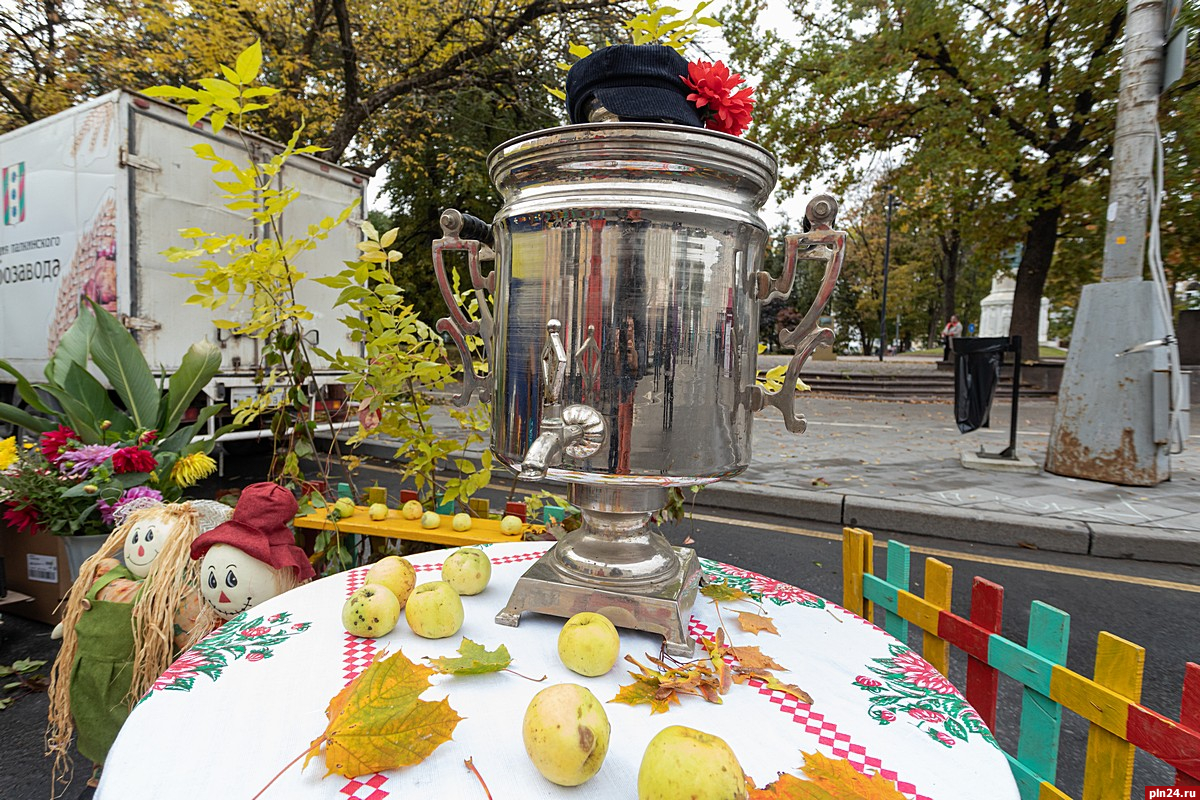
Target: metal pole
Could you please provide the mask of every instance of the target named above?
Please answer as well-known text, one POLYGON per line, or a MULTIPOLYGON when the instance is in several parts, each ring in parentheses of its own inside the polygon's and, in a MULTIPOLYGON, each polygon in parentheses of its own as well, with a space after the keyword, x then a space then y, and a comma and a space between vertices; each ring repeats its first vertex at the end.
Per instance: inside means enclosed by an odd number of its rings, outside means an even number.
POLYGON ((1143 274, 1148 209, 1153 189, 1152 169, 1157 140, 1155 129, 1162 76, 1165 10, 1164 0, 1131 0, 1128 5, 1126 36, 1121 72, 1111 175, 1110 194, 1103 260, 1102 281, 1141 280, 1143 274))
POLYGON ((878 358, 882 361, 886 347, 885 342, 887 331, 886 319, 887 295, 890 255, 890 243, 892 215, 894 206, 894 196, 890 190, 887 196, 885 249, 883 269, 883 281, 880 326, 880 344, 878 358))

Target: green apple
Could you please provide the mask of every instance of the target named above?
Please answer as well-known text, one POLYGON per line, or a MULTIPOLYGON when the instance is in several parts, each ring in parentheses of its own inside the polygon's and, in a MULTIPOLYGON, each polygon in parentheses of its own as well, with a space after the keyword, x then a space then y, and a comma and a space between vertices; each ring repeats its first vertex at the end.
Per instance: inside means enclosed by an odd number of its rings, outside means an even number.
POLYGON ((395 594, 385 586, 367 583, 347 597, 342 610, 342 621, 345 630, 352 635, 370 638, 376 638, 387 634, 395 628, 401 611, 401 605, 395 594))
POLYGON ((420 519, 424 511, 422 504, 416 500, 409 500, 403 506, 401 510, 401 515, 408 520, 415 520, 420 519))
POLYGON ((485 589, 491 577, 491 563, 487 555, 480 548, 466 547, 457 550, 444 560, 441 572, 442 579, 451 585, 459 595, 477 595, 485 589))
POLYGON ((522 532, 525 523, 518 517, 514 515, 505 515, 500 522, 499 528, 501 533, 505 535, 516 535, 522 532))
POLYGON ((389 510, 386 504, 380 503, 374 503, 368 507, 368 515, 371 520, 380 521, 387 518, 389 510))
POLYGON ((588 689, 577 684, 564 683, 548 687, 534 696, 525 713, 522 730, 525 749, 535 767, 547 780, 562 786, 577 786, 592 778, 602 766, 609 744, 611 727, 603 706, 588 689))
POLYGON ((558 637, 558 653, 563 664, 569 669, 583 676, 596 677, 609 672, 616 662, 620 648, 619 634, 613 623, 601 614, 593 612, 582 612, 574 615, 564 625, 558 637))
POLYGON ((461 532, 469 530, 472 526, 472 520, 469 514, 465 513, 456 513, 452 519, 452 529, 455 531, 461 532))
POLYGON ((339 498, 334 504, 334 508, 342 518, 353 516, 356 510, 354 502, 349 498, 339 498))
POLYGON ((433 511, 424 511, 420 519, 421 528, 430 529, 438 528, 441 523, 441 518, 439 514, 433 511))
POLYGON ((448 582, 441 581, 433 581, 416 586, 410 595, 404 610, 406 619, 413 632, 424 638, 437 639, 452 636, 460 630, 464 619, 464 610, 461 599, 448 582))
POLYGON ((405 605, 416 583, 416 576, 414 568, 408 560, 396 555, 389 555, 372 565, 365 576, 366 583, 385 586, 396 596, 402 608, 405 605))
POLYGON ((638 800, 675 800, 680 797, 695 800, 747 800, 746 780, 740 765, 727 743, 716 736, 683 726, 671 726, 662 730, 650 741, 643 755, 638 775, 638 800))

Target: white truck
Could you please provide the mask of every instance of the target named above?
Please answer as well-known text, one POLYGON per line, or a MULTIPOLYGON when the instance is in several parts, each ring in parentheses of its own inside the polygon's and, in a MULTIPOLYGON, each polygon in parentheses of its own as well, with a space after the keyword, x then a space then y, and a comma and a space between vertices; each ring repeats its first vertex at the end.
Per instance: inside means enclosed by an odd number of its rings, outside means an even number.
MULTIPOLYGON (((216 154, 244 164, 248 148, 231 128, 215 134, 206 121, 192 127, 180 108, 130 91, 117 91, 0 136, 4 223, 0 227, 0 356, 33 381, 41 379, 48 357, 76 316, 81 295, 87 295, 117 315, 134 334, 152 368, 172 372, 191 343, 206 338, 219 344, 223 354, 222 369, 205 391, 213 401, 231 403, 256 392, 255 372, 260 360, 259 341, 217 330, 212 311, 184 302, 194 291, 189 280, 174 276, 189 266, 169 263, 161 253, 169 247, 188 245, 178 231, 191 226, 222 235, 240 230, 262 236, 243 215, 225 209, 207 163, 197 158, 190 148, 201 141, 212 145, 216 154)), ((297 257, 297 267, 311 278, 336 273, 355 257, 367 181, 365 175, 312 157, 299 156, 290 160, 278 180, 301 194, 283 213, 283 235, 302 234, 324 217, 333 217, 357 199, 361 203, 349 222, 333 230, 327 240, 297 257)), ((307 329, 309 340, 332 352, 353 347, 333 305, 338 292, 307 280, 300 284, 297 298, 315 314, 307 329)), ((266 139, 248 135, 250 156, 263 162, 283 146, 266 139)), ((0 370, 0 400, 19 403, 10 376, 0 370)), ((317 383, 332 386, 336 373, 317 363, 317 383)))

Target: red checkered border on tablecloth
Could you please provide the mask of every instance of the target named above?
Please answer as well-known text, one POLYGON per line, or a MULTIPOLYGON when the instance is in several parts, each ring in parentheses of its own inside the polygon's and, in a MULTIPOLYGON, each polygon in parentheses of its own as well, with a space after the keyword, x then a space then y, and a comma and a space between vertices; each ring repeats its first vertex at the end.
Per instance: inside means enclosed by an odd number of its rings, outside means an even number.
MULTIPOLYGON (((767 688, 761 680, 750 680, 747 684, 755 688, 781 711, 791 716, 794 722, 804 726, 806 733, 816 737, 818 742, 832 755, 849 761, 858 772, 868 775, 875 771, 894 784, 899 792, 915 800, 933 800, 928 796, 918 793, 914 783, 901 780, 895 770, 884 768, 881 760, 868 755, 865 747, 852 742, 848 734, 838 731, 835 724, 794 697, 784 692, 767 688)), ((693 615, 689 623, 689 632, 698 642, 702 639, 712 639, 716 634, 693 615)), ((733 661, 727 655, 726 661, 733 661)))

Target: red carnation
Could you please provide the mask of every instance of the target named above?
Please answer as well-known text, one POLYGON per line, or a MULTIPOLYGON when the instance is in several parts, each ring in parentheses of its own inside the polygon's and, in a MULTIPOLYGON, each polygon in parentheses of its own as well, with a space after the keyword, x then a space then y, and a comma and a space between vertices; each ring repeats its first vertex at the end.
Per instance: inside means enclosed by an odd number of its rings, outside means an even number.
POLYGON ((157 461, 151 453, 136 447, 127 447, 116 451, 112 457, 112 463, 116 474, 129 473, 148 473, 157 467, 157 461))
POLYGON ((695 104, 708 128, 733 135, 740 135, 748 128, 755 100, 752 96, 753 88, 747 87, 737 90, 738 85, 744 83, 742 76, 736 73, 731 73, 721 60, 711 64, 702 60, 689 63, 687 77, 680 76, 692 91, 686 98, 695 104))
POLYGON ((67 446, 72 440, 79 441, 79 435, 71 429, 60 424, 56 430, 45 432, 40 438, 40 449, 46 460, 55 465, 64 449, 72 449, 67 446))
POLYGON ((26 532, 33 536, 37 531, 38 515, 35 509, 31 506, 20 507, 10 503, 8 510, 4 512, 3 519, 13 528, 19 532, 26 532))

